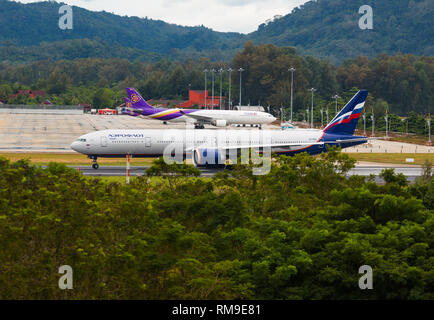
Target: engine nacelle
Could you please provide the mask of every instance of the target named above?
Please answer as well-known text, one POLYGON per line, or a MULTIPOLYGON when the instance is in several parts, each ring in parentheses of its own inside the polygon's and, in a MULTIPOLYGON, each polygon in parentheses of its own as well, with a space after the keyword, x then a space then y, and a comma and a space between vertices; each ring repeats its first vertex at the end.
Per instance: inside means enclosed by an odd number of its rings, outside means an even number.
POLYGON ((196 167, 201 167, 220 168, 225 167, 226 163, 226 150, 210 149, 198 149, 193 151, 193 162, 196 167))
POLYGON ((211 120, 211 124, 214 126, 219 127, 226 127, 227 125, 227 121, 225 120, 214 120, 212 122, 211 120))

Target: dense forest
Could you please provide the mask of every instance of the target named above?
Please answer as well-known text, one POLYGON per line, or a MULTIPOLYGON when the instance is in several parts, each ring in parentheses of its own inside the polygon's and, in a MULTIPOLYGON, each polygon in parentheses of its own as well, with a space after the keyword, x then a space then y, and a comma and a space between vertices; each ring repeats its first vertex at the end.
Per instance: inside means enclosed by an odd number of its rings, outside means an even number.
MULTIPOLYGON (((278 46, 294 46, 302 55, 312 55, 319 58, 326 58, 333 63, 339 63, 345 60, 362 56, 373 58, 382 53, 393 55, 400 53, 430 56, 434 54, 434 24, 432 18, 434 14, 434 3, 430 0, 396 0, 392 1, 364 0, 351 1, 341 0, 316 0, 307 2, 281 18, 260 25, 257 31, 246 35, 235 33, 226 33, 216 32, 203 26, 191 27, 184 27, 146 18, 123 17, 107 12, 93 12, 74 6, 74 30, 61 31, 58 26, 60 4, 53 1, 25 4, 4 0, 0 0, 0 43, 4 42, 8 46, 30 46, 24 50, 26 60, 37 59, 43 49, 48 47, 43 42, 56 42, 51 58, 56 59, 70 56, 76 54, 75 58, 83 57, 83 51, 78 50, 63 54, 68 45, 64 40, 85 39, 125 47, 120 50, 128 56, 151 56, 157 53, 167 55, 171 58, 184 60, 190 58, 208 57, 213 61, 229 61, 236 51, 242 48, 245 41, 250 40, 257 44, 274 44, 278 46), (374 30, 359 30, 359 9, 363 4, 372 6, 374 13, 374 30), (127 48, 139 49, 146 52, 133 52, 127 48)), ((90 56, 106 57, 111 53, 101 51, 95 48, 90 56)), ((19 48, 13 48, 19 55, 6 58, 21 61, 23 57, 19 48)), ((4 60, 4 52, 0 51, 0 60, 4 60)), ((47 51, 44 56, 51 55, 47 51)))
POLYGON ((135 179, 128 185, 88 178, 65 166, 51 163, 46 170, 24 161, 12 163, 0 159, 0 299, 298 299, 434 299, 434 181, 431 176, 431 167, 426 167, 425 175, 412 185, 408 185, 405 177, 390 170, 383 171, 384 186, 360 177, 346 178, 346 173, 356 162, 334 150, 318 159, 304 154, 276 159, 268 176, 253 176, 251 166, 242 166, 220 173, 213 179, 194 178, 198 173, 196 168, 183 165, 168 165, 158 159, 148 172, 148 176, 135 179), (58 289, 58 268, 67 264, 73 268, 74 289, 63 291, 58 289), (359 290, 359 268, 363 265, 372 266, 374 275, 374 290, 359 290), (159 178, 153 177, 164 172, 174 174, 159 178))
POLYGON ((391 54, 404 53, 410 53, 418 55, 434 55, 434 22, 432 18, 434 14, 434 2, 430 0, 399 0, 389 1, 367 0, 317 0, 308 2, 294 9, 292 13, 270 23, 260 25, 258 31, 247 36, 257 43, 272 43, 279 46, 295 46, 302 53, 321 58, 327 58, 334 63, 360 56, 374 57, 382 53, 391 54), (362 16, 358 11, 362 5, 370 5, 373 10, 373 30, 360 30, 359 25, 359 20, 362 16))
MULTIPOLYGON (((117 58, 104 59, 94 58, 58 61, 49 63, 45 60, 23 64, 0 63, 0 101, 12 103, 39 103, 48 98, 55 104, 68 104, 89 103, 97 107, 116 106, 122 104, 126 86, 136 87, 146 99, 188 99, 188 89, 203 89, 205 85, 204 69, 227 69, 232 66, 232 101, 235 106, 239 98, 239 75, 238 68, 243 67, 242 102, 245 104, 270 106, 273 113, 277 114, 280 108, 286 109, 286 116, 290 105, 290 67, 295 67, 294 80, 294 108, 297 120, 303 120, 306 108, 311 105, 311 96, 307 89, 313 87, 319 90, 315 94, 315 122, 320 120, 320 108, 329 108, 331 116, 335 114, 335 103, 332 96, 339 92, 338 107, 342 107, 352 96, 358 88, 370 90, 367 112, 373 111, 381 117, 388 111, 405 117, 411 112, 427 115, 434 99, 434 62, 432 57, 419 57, 411 55, 399 55, 393 56, 381 55, 373 59, 363 58, 345 61, 341 66, 332 65, 326 60, 300 56, 293 47, 279 48, 273 45, 262 45, 256 46, 251 42, 246 42, 244 49, 236 54, 230 63, 215 63, 206 58, 181 62, 165 59, 154 62, 129 61, 125 59, 117 58), (48 96, 33 98, 21 96, 9 100, 10 95, 20 89, 46 90, 48 96)), ((223 95, 228 97, 229 83, 228 71, 223 74, 223 95)), ((220 76, 216 72, 215 79, 216 95, 220 84, 220 76)), ((207 86, 210 91, 212 86, 211 74, 208 73, 207 86)))
POLYGON ((49 61, 68 60, 92 58, 99 58, 103 59, 114 58, 122 58, 133 62, 137 61, 146 62, 158 61, 167 56, 163 54, 153 53, 144 50, 124 47, 116 43, 110 44, 102 40, 79 39, 77 40, 68 40, 56 42, 44 42, 36 46, 15 46, 12 42, 8 41, 4 42, 0 49, 0 60, 4 63, 16 65, 36 61, 49 61))

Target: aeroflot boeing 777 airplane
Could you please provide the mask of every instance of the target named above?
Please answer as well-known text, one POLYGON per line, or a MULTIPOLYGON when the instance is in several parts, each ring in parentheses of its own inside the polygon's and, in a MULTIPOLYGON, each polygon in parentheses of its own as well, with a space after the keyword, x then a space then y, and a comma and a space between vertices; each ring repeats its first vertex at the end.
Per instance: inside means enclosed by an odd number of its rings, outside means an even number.
POLYGON ((218 130, 214 129, 198 130, 189 129, 183 130, 165 129, 133 130, 109 130, 99 131, 87 134, 72 143, 71 149, 86 155, 94 161, 93 168, 98 170, 97 157, 125 157, 129 155, 133 157, 159 157, 167 154, 168 147, 181 152, 184 158, 188 155, 192 155, 193 163, 197 166, 224 166, 232 151, 253 148, 270 148, 272 153, 291 155, 302 152, 306 152, 312 155, 327 151, 327 146, 338 146, 346 148, 368 142, 368 137, 354 136, 355 129, 362 112, 368 93, 367 91, 359 91, 327 126, 324 130, 305 129, 283 130, 218 130))
POLYGON ((124 99, 127 106, 125 114, 133 116, 144 116, 166 122, 189 122, 194 123, 197 128, 204 128, 204 124, 210 124, 217 127, 225 127, 232 124, 236 124, 247 125, 245 124, 256 125, 269 124, 275 121, 277 119, 270 114, 264 112, 254 111, 215 110, 183 109, 175 109, 155 108, 148 104, 134 88, 127 88, 128 99, 124 99))

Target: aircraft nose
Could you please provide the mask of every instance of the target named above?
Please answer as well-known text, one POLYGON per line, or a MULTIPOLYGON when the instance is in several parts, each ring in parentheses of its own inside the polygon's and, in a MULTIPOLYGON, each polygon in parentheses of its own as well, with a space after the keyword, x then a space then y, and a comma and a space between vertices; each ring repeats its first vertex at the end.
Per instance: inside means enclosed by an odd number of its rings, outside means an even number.
POLYGON ((79 143, 76 141, 74 141, 70 146, 71 149, 78 152, 79 147, 79 143))

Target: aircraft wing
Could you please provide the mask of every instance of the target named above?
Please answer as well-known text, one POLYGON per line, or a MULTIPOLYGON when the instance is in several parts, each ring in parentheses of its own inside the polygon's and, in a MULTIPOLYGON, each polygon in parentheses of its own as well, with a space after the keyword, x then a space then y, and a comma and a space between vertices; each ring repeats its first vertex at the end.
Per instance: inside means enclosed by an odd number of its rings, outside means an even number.
MULTIPOLYGON (((324 142, 316 142, 314 143, 297 143, 275 144, 267 144, 253 145, 255 144, 249 145, 235 145, 229 146, 219 147, 216 149, 222 150, 244 149, 257 148, 280 147, 284 148, 285 147, 298 146, 302 147, 306 146, 319 145, 324 145, 324 142)), ((200 146, 200 149, 215 149, 217 148, 214 146, 200 146)), ((198 148, 187 148, 186 151, 190 152, 194 150, 198 148)))
POLYGON ((138 113, 142 114, 143 112, 143 110, 141 109, 125 108, 125 110, 132 112, 138 113))
MULTIPOLYGON (((350 139, 336 140, 336 143, 346 143, 351 142, 349 143, 354 142, 361 142, 366 141, 366 142, 370 139, 366 138, 367 139, 361 138, 356 138, 354 139, 350 139)), ((333 143, 332 141, 331 143, 333 143)))
POLYGON ((341 139, 335 141, 337 142, 335 143, 355 142, 361 142, 366 141, 366 142, 370 140, 384 140, 384 137, 366 137, 364 138, 358 138, 350 139, 344 140, 346 139, 339 140, 341 139))
POLYGON ((210 122, 214 120, 219 120, 217 119, 212 117, 196 115, 194 114, 188 114, 180 110, 180 112, 181 114, 194 119, 197 120, 204 122, 210 122))

